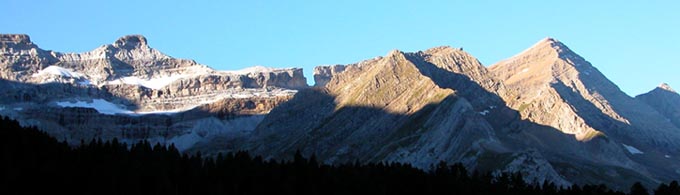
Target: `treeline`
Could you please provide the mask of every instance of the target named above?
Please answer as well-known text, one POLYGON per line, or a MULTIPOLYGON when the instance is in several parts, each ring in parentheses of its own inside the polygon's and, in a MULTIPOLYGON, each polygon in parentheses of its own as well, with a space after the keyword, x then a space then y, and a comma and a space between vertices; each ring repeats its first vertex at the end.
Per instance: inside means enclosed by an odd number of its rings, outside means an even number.
MULTIPOLYGON (((304 158, 298 153, 292 161, 273 161, 251 156, 245 152, 231 153, 213 158, 202 158, 200 154, 192 155, 182 154, 172 146, 153 145, 148 142, 140 142, 129 147, 115 140, 104 142, 97 140, 82 144, 75 148, 57 140, 34 128, 21 128, 17 122, 3 117, 0 121, 1 169, 0 194, 186 194, 464 194, 468 195, 506 194, 539 195, 601 194, 622 195, 626 193, 612 190, 603 185, 590 185, 561 188, 551 183, 540 185, 526 184, 520 174, 505 174, 495 177, 490 174, 471 174, 460 164, 449 166, 442 162, 429 173, 406 164, 394 163, 361 164, 357 163, 330 166, 319 163, 314 157, 304 158)), ((676 182, 658 187, 656 194, 680 194, 680 188, 676 182)), ((646 194, 647 190, 637 183, 629 194, 646 194)))

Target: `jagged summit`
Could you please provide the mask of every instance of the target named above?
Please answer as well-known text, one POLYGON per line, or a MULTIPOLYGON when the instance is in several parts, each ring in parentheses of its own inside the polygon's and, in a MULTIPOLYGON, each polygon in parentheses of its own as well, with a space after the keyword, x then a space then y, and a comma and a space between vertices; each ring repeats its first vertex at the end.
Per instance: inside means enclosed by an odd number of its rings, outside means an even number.
POLYGON ((551 126, 561 130, 565 133, 574 134, 578 140, 589 140, 598 134, 603 133, 610 137, 617 137, 621 139, 636 139, 642 145, 657 147, 661 143, 670 145, 675 143, 671 137, 680 138, 680 134, 674 132, 676 128, 666 121, 662 120, 663 116, 656 112, 650 107, 635 100, 623 92, 603 74, 589 62, 570 49, 564 44, 552 38, 545 38, 528 49, 512 58, 500 62, 490 67, 491 72, 505 84, 513 93, 504 97, 510 106, 521 111, 523 117, 540 124, 551 126), (623 127, 618 128, 612 123, 623 127), (662 137, 664 140, 656 140, 662 137))
POLYGON ((0 42, 5 43, 16 43, 14 44, 21 43, 31 43, 30 37, 28 35, 24 34, 0 34, 0 42))
POLYGON ((8 49, 15 50, 29 50, 29 49, 37 47, 36 45, 32 43, 29 36, 25 34, 0 34, 0 50, 4 50, 8 49))
POLYGON ((564 58, 578 56, 570 49, 565 44, 554 38, 550 37, 546 37, 537 42, 530 47, 526 49, 518 54, 508 59, 509 60, 513 60, 521 57, 528 54, 531 55, 551 55, 557 57, 564 58))
POLYGON ((677 92, 666 83, 661 83, 657 88, 671 92, 675 92, 673 93, 677 92))
POLYGON ((121 37, 117 40, 114 42, 113 46, 121 48, 125 48, 129 49, 131 48, 148 47, 147 43, 147 39, 144 36, 140 35, 128 35, 121 37))
POLYGON ((403 52, 402 51, 397 49, 394 49, 390 51, 386 56, 387 57, 391 56, 395 56, 403 54, 403 52))
POLYGON ((512 57, 497 63, 488 68, 493 72, 495 72, 496 76, 505 81, 505 85, 524 84, 542 84, 550 82, 554 80, 564 80, 579 79, 582 77, 599 77, 599 71, 583 58, 573 51, 563 43, 551 37, 548 37, 541 40, 522 52, 512 57))
POLYGON ((544 38, 540 41, 547 42, 559 42, 558 40, 552 37, 546 37, 544 38))
MULTIPOLYGON (((225 79, 235 75, 225 75, 216 71, 205 65, 199 64, 192 60, 174 58, 148 46, 147 38, 142 35, 130 35, 122 36, 112 43, 103 45, 91 51, 80 53, 64 53, 42 49, 30 42, 28 35, 0 34, 0 78, 33 83, 47 83, 51 82, 70 83, 86 86, 129 85, 143 86, 152 89, 158 89, 183 79, 217 77, 226 78, 218 82, 230 82, 235 79, 225 79), (76 78, 71 75, 83 75, 76 78)), ((240 83, 249 87, 259 88, 271 86, 297 88, 303 88, 307 86, 301 69, 290 68, 286 69, 276 69, 260 67, 250 68, 248 73, 253 72, 252 77, 261 76, 254 80, 240 83)))
MULTIPOLYGON (((448 55, 455 53, 464 51, 461 49, 463 48, 456 48, 449 46, 437 46, 439 47, 434 47, 421 52, 434 55, 445 55, 450 54, 448 55)), ((466 54, 467 56, 467 53, 466 54)))
POLYGON ((565 46, 564 44, 557 39, 552 37, 545 37, 535 44, 535 46, 537 45, 546 44, 544 45, 549 45, 553 47, 560 46, 565 46))

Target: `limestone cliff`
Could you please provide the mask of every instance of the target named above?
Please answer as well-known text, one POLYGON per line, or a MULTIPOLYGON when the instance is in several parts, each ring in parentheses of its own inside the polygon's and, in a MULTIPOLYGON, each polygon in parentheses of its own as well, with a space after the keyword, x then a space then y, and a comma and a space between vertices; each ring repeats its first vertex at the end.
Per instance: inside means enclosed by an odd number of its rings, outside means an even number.
POLYGON ((140 35, 126 35, 110 44, 103 45, 91 51, 82 53, 62 53, 42 49, 32 42, 28 35, 0 34, 0 85, 3 89, 0 114, 11 116, 26 125, 35 125, 62 139, 71 140, 78 144, 80 139, 102 138, 107 139, 116 137, 129 140, 148 139, 181 145, 187 149, 197 142, 213 139, 204 133, 199 136, 190 133, 200 128, 207 128, 216 135, 234 131, 250 131, 270 110, 294 95, 296 90, 308 87, 300 68, 289 68, 283 69, 256 67, 235 71, 218 71, 190 60, 174 58, 150 47, 146 38, 140 35))

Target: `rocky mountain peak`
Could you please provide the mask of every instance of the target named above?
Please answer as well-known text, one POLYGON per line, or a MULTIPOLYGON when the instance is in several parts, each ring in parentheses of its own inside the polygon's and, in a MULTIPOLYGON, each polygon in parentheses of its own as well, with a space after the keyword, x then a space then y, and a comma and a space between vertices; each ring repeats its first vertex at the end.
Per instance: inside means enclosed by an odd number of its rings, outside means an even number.
POLYGON ((667 91, 675 93, 676 91, 670 87, 671 86, 666 83, 661 83, 657 88, 667 91))
MULTIPOLYGON (((538 52, 543 51, 547 51, 554 52, 558 54, 565 54, 574 55, 572 50, 569 49, 565 44, 554 38, 550 37, 546 37, 536 43, 531 47, 523 52, 524 53, 528 51, 538 52)), ((564 55, 560 55, 561 58, 564 55)))
POLYGON ((32 43, 29 36, 25 34, 0 34, 0 49, 5 50, 9 49, 10 50, 14 51, 25 50, 29 50, 37 47, 36 45, 32 43))
POLYGON ((437 46, 439 47, 434 47, 421 52, 430 55, 437 55, 441 56, 446 55, 457 55, 455 54, 466 56, 472 56, 465 52, 464 53, 462 48, 456 48, 449 46, 437 46))
POLYGON ((391 50, 386 56, 387 57, 392 57, 396 56, 403 55, 403 52, 397 49, 393 49, 395 50, 391 50))
POLYGON ((560 43, 559 40, 555 39, 557 38, 550 37, 546 37, 544 38, 538 42, 540 43, 544 43, 551 44, 560 43))
POLYGON ((30 38, 28 35, 24 34, 0 34, 0 42, 4 44, 10 43, 17 44, 30 44, 31 42, 30 38))
POLYGON ((114 42, 113 46, 115 47, 129 49, 144 47, 148 47, 147 42, 147 40, 144 36, 140 35, 127 35, 122 37, 121 37, 117 40, 114 42))
POLYGON ((532 83, 537 84, 545 84, 555 80, 566 80, 581 79, 585 76, 590 77, 603 77, 595 67, 564 44, 556 39, 548 37, 541 40, 522 52, 510 58, 497 63, 491 66, 490 69, 496 76, 505 81, 505 85, 524 84, 532 83))
POLYGON ((431 48, 430 48, 424 51, 431 53, 433 53, 443 51, 450 51, 454 49, 453 47, 449 46, 439 46, 431 48))

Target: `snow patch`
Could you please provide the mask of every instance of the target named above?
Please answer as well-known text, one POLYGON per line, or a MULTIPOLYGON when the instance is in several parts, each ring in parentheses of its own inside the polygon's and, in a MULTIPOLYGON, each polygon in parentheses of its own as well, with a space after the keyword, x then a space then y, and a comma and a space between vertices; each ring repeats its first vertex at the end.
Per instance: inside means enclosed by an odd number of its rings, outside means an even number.
POLYGON ((123 114, 135 116, 145 115, 152 114, 159 114, 170 115, 178 113, 189 110, 192 108, 186 109, 162 110, 157 111, 137 112, 132 111, 122 108, 118 105, 102 99, 94 99, 91 101, 80 101, 70 102, 66 101, 60 102, 56 102, 57 105, 61 107, 73 107, 88 108, 92 108, 98 111, 99 113, 108 115, 123 114))
POLYGON ((671 156, 670 155, 666 155, 663 157, 667 158, 671 158, 671 156))
POLYGON ((525 68, 520 72, 523 73, 528 72, 529 68, 525 68))
POLYGON ((621 144, 632 154, 643 154, 645 153, 636 148, 635 147, 624 144, 621 144))
POLYGON ((260 66, 252 66, 254 67, 250 67, 238 70, 232 71, 222 71, 220 72, 226 73, 242 75, 246 75, 252 73, 268 72, 272 72, 280 69, 268 67, 260 66))
POLYGON ((489 113, 489 110, 485 110, 481 112, 478 113, 485 116, 486 115, 489 113))
POLYGON ((133 77, 126 77, 122 78, 112 81, 108 82, 108 84, 125 84, 143 86, 147 88, 154 89, 160 89, 166 86, 179 79, 186 77, 185 75, 174 75, 172 76, 163 77, 148 79, 140 79, 142 78, 131 76, 133 77))
POLYGON ((32 75, 32 77, 37 77, 45 75, 56 75, 64 77, 77 78, 85 77, 84 76, 84 74, 78 73, 74 71, 62 67, 56 66, 49 66, 44 69, 39 71, 39 72, 32 75))
POLYGON ((20 107, 16 107, 18 108, 13 108, 13 110, 17 111, 21 111, 24 109, 20 107))
POLYGON ((100 113, 103 114, 112 115, 126 113, 132 113, 131 111, 121 108, 117 105, 102 99, 93 99, 92 101, 88 102, 84 101, 66 102, 56 102, 57 105, 61 107, 75 107, 88 108, 92 108, 96 110, 100 113))

